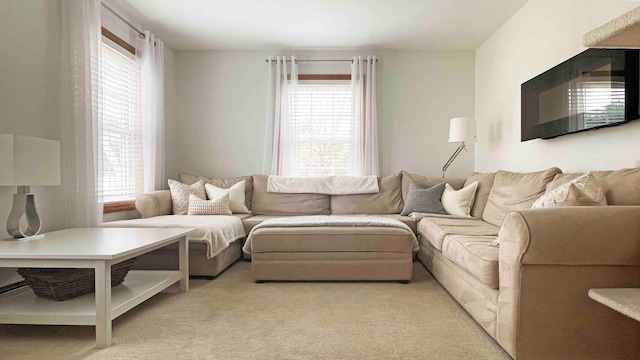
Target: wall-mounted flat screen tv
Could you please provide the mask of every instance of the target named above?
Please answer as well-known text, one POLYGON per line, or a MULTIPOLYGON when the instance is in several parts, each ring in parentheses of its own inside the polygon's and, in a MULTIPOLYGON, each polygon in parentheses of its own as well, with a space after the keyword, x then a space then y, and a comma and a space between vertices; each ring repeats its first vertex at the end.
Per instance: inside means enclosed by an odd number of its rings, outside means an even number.
POLYGON ((640 68, 639 49, 589 49, 526 82, 521 85, 521 142, 538 138, 545 139, 588 130, 617 125, 640 118, 639 102, 640 90, 639 84, 640 68))

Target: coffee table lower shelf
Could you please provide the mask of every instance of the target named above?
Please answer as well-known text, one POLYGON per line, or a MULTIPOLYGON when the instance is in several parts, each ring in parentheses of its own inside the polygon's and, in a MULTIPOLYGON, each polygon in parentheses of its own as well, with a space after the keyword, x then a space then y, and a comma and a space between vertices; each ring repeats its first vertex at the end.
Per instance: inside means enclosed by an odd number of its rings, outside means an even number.
MULTIPOLYGON (((0 299, 0 324, 30 324, 53 325, 96 325, 96 317, 95 294, 91 293, 68 300, 60 302, 37 297, 30 289, 0 299)), ((180 280, 182 275, 179 271, 145 270, 131 270, 123 283, 112 288, 111 295, 111 319, 116 318, 180 280)))

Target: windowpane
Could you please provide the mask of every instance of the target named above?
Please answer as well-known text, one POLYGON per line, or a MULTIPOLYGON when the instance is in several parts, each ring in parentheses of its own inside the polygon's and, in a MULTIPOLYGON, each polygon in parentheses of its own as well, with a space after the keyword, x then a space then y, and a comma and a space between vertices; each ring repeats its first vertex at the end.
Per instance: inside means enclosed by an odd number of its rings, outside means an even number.
POLYGON ((100 177, 103 202, 111 202, 135 199, 136 195, 140 193, 142 177, 142 147, 140 105, 140 70, 138 62, 125 56, 103 42, 102 46, 103 58, 101 83, 102 91, 102 121, 99 125, 101 130, 102 166, 100 170, 100 177))
POLYGON ((291 170, 291 176, 323 176, 354 175, 355 171, 354 159, 355 139, 355 131, 352 90, 350 85, 298 85, 291 93, 291 122, 289 138, 291 142, 290 152, 291 170))

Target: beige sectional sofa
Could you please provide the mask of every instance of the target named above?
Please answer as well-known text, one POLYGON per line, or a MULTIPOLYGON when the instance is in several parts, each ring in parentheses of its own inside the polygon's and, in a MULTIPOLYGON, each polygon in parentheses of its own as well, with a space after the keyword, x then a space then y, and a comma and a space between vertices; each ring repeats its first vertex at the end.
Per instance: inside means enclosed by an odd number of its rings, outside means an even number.
MULTIPOLYGON (((242 179, 247 180, 246 201, 253 214, 237 215, 237 221, 242 221, 246 233, 265 219, 282 216, 368 214, 392 217, 406 224, 417 234, 420 248, 416 256, 460 304, 512 357, 520 359, 637 358, 640 350, 640 324, 588 299, 588 288, 605 287, 640 287, 640 169, 591 172, 603 185, 609 206, 572 207, 548 209, 530 209, 536 198, 581 174, 563 174, 556 167, 536 173, 522 174, 503 172, 473 175, 465 179, 430 178, 404 172, 379 179, 380 193, 373 194, 333 196, 313 194, 275 194, 266 192, 267 177, 263 175, 224 180, 208 179, 181 174, 181 182, 193 183, 200 179, 229 187, 242 179), (413 217, 399 216, 411 182, 430 187, 444 181, 458 189, 475 181, 479 183, 470 219, 427 216, 416 222, 413 217), (489 245, 496 239, 500 240, 500 246, 489 245)), ((241 257, 241 241, 237 241, 213 259, 207 259, 202 248, 191 246, 191 274, 214 276, 241 257)), ((171 199, 168 190, 140 196, 135 204, 143 217, 165 215, 171 212, 171 199)), ((140 265, 155 267, 176 266, 168 260, 173 249, 166 249, 148 256, 140 265)), ((295 266, 278 274, 279 278, 295 273, 295 266)))

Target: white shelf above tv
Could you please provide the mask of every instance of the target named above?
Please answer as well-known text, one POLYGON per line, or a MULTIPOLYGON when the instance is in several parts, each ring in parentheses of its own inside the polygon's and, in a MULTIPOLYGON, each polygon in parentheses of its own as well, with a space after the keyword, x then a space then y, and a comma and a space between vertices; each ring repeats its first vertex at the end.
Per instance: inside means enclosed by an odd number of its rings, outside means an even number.
POLYGON ((585 47, 600 48, 640 48, 640 6, 589 32, 583 36, 583 43, 585 47))

